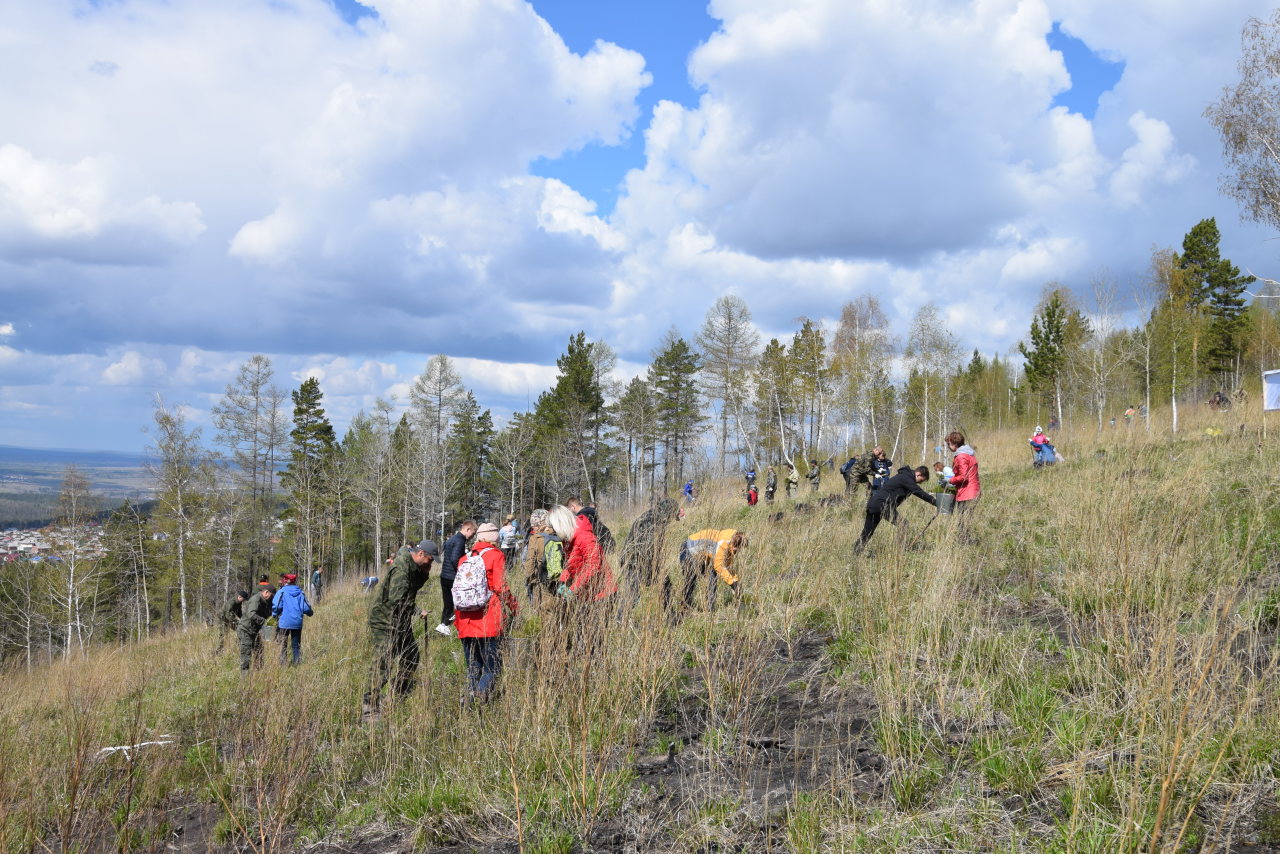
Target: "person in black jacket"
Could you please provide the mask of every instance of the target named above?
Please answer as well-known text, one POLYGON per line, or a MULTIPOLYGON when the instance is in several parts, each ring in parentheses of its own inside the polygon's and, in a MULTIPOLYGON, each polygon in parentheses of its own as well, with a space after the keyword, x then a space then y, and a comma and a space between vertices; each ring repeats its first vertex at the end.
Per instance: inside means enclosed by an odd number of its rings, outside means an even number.
POLYGON ((872 493, 867 505, 863 530, 854 551, 860 553, 882 520, 896 523, 899 517, 898 508, 909 495, 914 495, 936 507, 937 503, 936 498, 919 486, 930 479, 928 467, 920 466, 914 469, 904 466, 894 475, 886 480, 872 493))
POLYGON ((461 523, 456 533, 446 540, 443 546, 440 580, 442 595, 442 605, 441 622, 434 628, 436 632, 447 637, 451 636, 454 613, 452 589, 459 562, 466 553, 468 540, 477 532, 477 522, 469 519, 461 523))

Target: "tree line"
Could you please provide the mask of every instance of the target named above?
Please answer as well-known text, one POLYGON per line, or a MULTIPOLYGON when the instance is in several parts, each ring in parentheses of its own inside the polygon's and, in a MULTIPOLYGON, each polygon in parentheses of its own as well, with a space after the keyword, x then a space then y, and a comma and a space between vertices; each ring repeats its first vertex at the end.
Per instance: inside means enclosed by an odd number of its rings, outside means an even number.
MULTIPOLYGON (((1280 334, 1273 311, 1243 298, 1252 279, 1219 255, 1219 231, 1211 219, 1188 231, 1180 251, 1157 249, 1147 279, 1128 297, 1138 308, 1138 322, 1125 326, 1117 307, 1127 295, 1099 276, 1082 301, 1072 289, 1050 282, 1016 356, 962 351, 937 306, 922 306, 900 340, 875 297, 864 295, 845 304, 833 324, 801 317, 793 336, 762 341, 745 300, 731 294, 717 298, 691 340, 672 330, 661 339, 643 373, 624 382, 617 378, 617 353, 605 342, 573 334, 558 360, 556 381, 528 409, 497 425, 445 354, 431 356, 402 404, 384 399, 354 417, 341 436, 325 413, 322 384, 312 377, 288 391, 278 385, 266 355, 247 359, 212 410, 213 443, 176 408, 157 397, 151 424, 150 471, 156 497, 148 512, 123 504, 105 524, 106 555, 89 559, 75 536, 60 545, 64 560, 33 568, 20 560, 0 569, 0 652, 29 660, 70 653, 93 639, 142 638, 157 627, 208 623, 233 594, 262 575, 322 566, 337 577, 372 572, 402 544, 449 533, 464 518, 496 518, 577 498, 616 507, 675 492, 683 483, 789 461, 805 474, 811 459, 830 466, 877 443, 897 458, 933 459, 946 433, 958 427, 971 435, 1049 417, 1102 431, 1118 408, 1169 404, 1175 430, 1178 401, 1201 400, 1212 390, 1238 388, 1261 367, 1275 365, 1280 334)), ((83 475, 68 469, 58 503, 63 530, 80 530, 96 507, 83 475)))

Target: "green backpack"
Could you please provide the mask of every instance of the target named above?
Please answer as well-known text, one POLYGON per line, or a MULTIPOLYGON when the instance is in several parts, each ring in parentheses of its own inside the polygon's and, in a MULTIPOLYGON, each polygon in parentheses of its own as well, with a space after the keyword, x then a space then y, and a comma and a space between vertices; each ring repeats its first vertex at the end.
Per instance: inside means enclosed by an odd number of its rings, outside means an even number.
POLYGON ((539 573, 541 581, 553 592, 555 591, 564 568, 564 550, 562 541, 553 534, 545 534, 543 557, 539 573))

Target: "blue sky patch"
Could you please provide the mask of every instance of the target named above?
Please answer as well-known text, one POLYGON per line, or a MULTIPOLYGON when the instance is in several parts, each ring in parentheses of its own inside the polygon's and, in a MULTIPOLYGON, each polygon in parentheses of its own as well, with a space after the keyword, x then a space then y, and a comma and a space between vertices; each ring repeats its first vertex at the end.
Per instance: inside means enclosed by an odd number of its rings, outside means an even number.
POLYGON ((1046 39, 1051 49, 1061 53, 1071 80, 1071 88, 1055 97, 1052 106, 1064 106, 1069 110, 1092 120, 1096 112, 1101 95, 1114 88, 1121 78, 1125 68, 1125 62, 1108 60, 1093 50, 1082 40, 1064 33, 1059 22, 1055 22, 1046 39))
POLYGON ((370 17, 377 17, 377 11, 355 0, 329 0, 348 24, 356 25, 361 18, 370 17))
POLYGON ((598 39, 641 53, 653 82, 638 95, 639 116, 632 136, 616 147, 592 144, 554 159, 541 159, 531 164, 530 171, 537 176, 559 179, 598 204, 597 213, 607 216, 613 209, 626 171, 644 166, 644 134, 657 102, 666 99, 690 107, 696 106, 699 94, 689 82, 687 64, 690 53, 716 30, 718 22, 709 16, 706 2, 699 0, 602 0, 584 3, 580 0, 533 0, 532 5, 575 53, 586 54, 598 39))

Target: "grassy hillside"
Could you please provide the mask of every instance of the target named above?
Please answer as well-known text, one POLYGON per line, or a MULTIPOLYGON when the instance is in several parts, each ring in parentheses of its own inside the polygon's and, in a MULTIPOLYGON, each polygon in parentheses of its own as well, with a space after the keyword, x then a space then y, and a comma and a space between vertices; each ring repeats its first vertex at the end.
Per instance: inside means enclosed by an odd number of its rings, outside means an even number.
POLYGON ((914 499, 904 506, 910 524, 901 542, 883 525, 866 556, 851 558, 863 508, 819 507, 769 523, 767 507, 741 508, 730 483, 709 491, 670 539, 672 576, 679 536, 703 527, 741 527, 753 540, 740 560, 744 602, 668 624, 651 589, 627 618, 603 620, 595 644, 578 637, 571 651, 550 613, 524 612, 509 646, 501 693, 486 708, 462 705, 464 682, 458 642, 425 635, 424 666, 416 693, 376 725, 361 724, 359 698, 367 674, 366 600, 350 588, 329 596, 305 630, 303 667, 239 675, 232 650, 216 655, 217 636, 206 629, 107 651, 0 681, 0 846, 5 850, 502 851, 1204 851, 1280 843, 1275 777, 1280 747, 1275 643, 1280 599, 1280 478, 1252 432, 1152 442, 1122 430, 1098 440, 1061 443, 1071 462, 1039 473, 1028 468, 1023 436, 978 437, 985 498, 967 534, 914 499), (101 755, 102 746, 170 742, 101 755))

